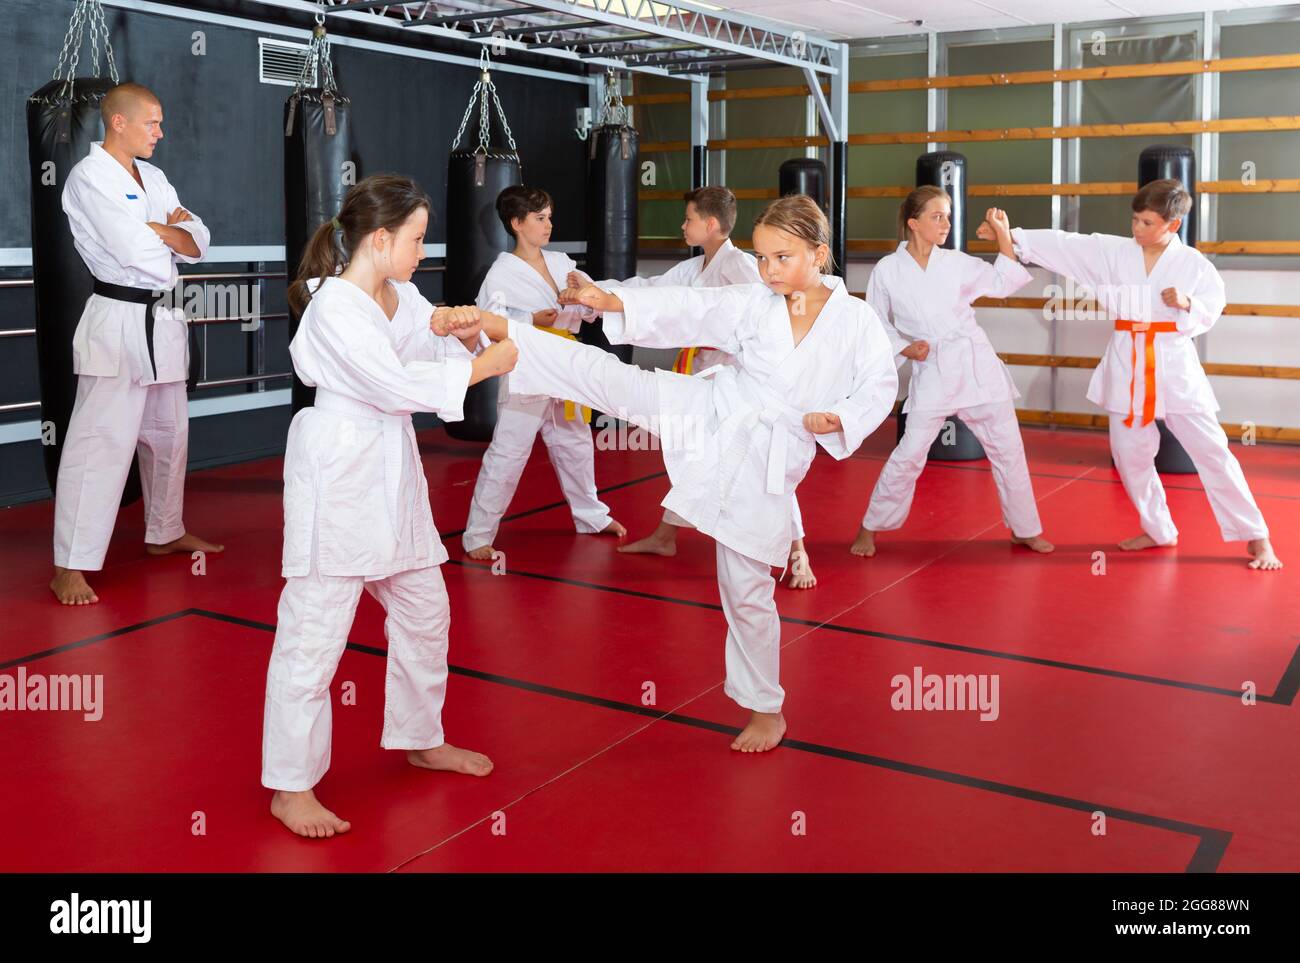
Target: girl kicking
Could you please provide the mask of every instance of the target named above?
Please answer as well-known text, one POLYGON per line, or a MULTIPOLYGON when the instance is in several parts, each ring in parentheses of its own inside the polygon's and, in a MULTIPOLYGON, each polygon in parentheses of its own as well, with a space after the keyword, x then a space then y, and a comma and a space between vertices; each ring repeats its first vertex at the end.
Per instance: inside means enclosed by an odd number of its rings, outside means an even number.
POLYGON ((990 207, 987 222, 996 229, 1000 252, 993 266, 976 257, 942 247, 950 230, 951 200, 940 187, 924 186, 912 191, 900 205, 898 220, 902 244, 877 264, 869 279, 866 298, 880 316, 899 360, 912 359, 912 378, 904 410, 907 414, 905 433, 880 474, 851 553, 868 558, 876 553, 876 533, 901 528, 909 513, 917 480, 926 464, 929 449, 949 417, 956 414, 980 442, 990 461, 1004 521, 1012 534, 1012 543, 1049 554, 1054 546, 1043 538, 1014 404, 1019 392, 977 320, 971 302, 980 297, 1006 297, 1030 281, 1031 276, 1014 258, 1006 215, 990 207))
POLYGON ((725 693, 750 712, 748 723, 730 746, 746 753, 775 748, 786 731, 779 674, 780 630, 771 568, 786 565, 792 538, 792 495, 811 464, 818 444, 839 460, 849 457, 888 414, 898 390, 892 349, 872 308, 848 294, 841 279, 824 276, 829 260, 829 226, 820 208, 806 196, 790 196, 771 203, 754 224, 753 243, 764 283, 714 289, 588 286, 578 293, 579 302, 604 312, 604 331, 611 341, 660 348, 704 343, 736 356, 737 367, 720 366, 708 377, 638 369, 601 350, 542 335, 512 321, 484 318, 484 329, 492 338, 513 337, 519 342, 520 360, 513 374, 518 389, 574 398, 658 434, 672 487, 663 504, 716 542, 719 590, 727 624, 725 693))
POLYGON ((303 317, 289 348, 297 376, 317 389, 314 405, 299 411, 290 425, 285 458, 283 577, 275 640, 267 674, 262 763, 262 784, 273 791, 271 813, 301 837, 327 837, 349 830, 350 824, 323 806, 312 791, 329 767, 331 740, 330 684, 342 654, 363 588, 386 610, 385 633, 388 645, 382 747, 405 751, 408 762, 418 767, 486 776, 493 766, 486 756, 445 744, 440 720, 447 678, 448 599, 439 567, 448 557, 434 526, 410 413, 432 411, 445 420, 460 420, 467 386, 511 369, 516 351, 508 340, 485 348, 476 307, 434 309, 409 280, 421 259, 430 201, 412 180, 392 174, 366 178, 349 191, 337 218, 316 230, 288 296, 303 317), (342 230, 345 269, 339 275, 335 231, 342 230))

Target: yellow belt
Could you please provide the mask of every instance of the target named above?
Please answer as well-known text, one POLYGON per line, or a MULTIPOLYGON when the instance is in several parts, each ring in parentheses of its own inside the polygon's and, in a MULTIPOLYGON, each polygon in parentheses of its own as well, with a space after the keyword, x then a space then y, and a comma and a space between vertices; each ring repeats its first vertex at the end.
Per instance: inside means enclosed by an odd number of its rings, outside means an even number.
MULTIPOLYGON (((560 336, 568 340, 577 341, 576 335, 565 329, 553 327, 537 326, 538 330, 560 336)), ((577 417, 579 407, 574 401, 564 400, 565 420, 572 421, 577 417)), ((584 422, 590 425, 592 414, 591 407, 581 406, 581 417, 584 422)))

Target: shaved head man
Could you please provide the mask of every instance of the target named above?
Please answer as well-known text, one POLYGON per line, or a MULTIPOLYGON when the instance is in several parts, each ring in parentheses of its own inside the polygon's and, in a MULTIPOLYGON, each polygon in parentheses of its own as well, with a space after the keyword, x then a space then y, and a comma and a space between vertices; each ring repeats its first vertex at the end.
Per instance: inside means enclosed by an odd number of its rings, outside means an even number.
POLYGON ((76 400, 64 442, 56 488, 53 593, 63 604, 80 605, 99 601, 83 573, 101 570, 132 459, 139 454, 146 521, 146 551, 150 554, 218 552, 224 548, 187 533, 181 517, 188 444, 186 381, 189 368, 187 323, 183 311, 159 303, 178 284, 177 262, 195 263, 204 257, 211 237, 204 223, 180 205, 176 192, 161 169, 147 162, 162 136, 163 109, 159 97, 142 84, 123 83, 107 92, 100 107, 106 135, 67 176, 62 201, 76 247, 94 278, 94 292, 86 303, 73 340, 73 360, 78 379, 76 400))

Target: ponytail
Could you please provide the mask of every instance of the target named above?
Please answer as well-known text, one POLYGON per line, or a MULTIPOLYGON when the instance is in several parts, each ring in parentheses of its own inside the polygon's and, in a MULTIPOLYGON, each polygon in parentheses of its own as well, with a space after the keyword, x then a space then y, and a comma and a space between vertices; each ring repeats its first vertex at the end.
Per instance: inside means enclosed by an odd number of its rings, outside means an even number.
POLYGON ((310 279, 317 278, 317 288, 325 279, 338 273, 343 263, 339 246, 335 239, 336 229, 332 221, 321 224, 309 240, 299 265, 297 277, 288 288, 287 295, 290 308, 296 316, 301 316, 311 298, 311 289, 306 282, 310 279))

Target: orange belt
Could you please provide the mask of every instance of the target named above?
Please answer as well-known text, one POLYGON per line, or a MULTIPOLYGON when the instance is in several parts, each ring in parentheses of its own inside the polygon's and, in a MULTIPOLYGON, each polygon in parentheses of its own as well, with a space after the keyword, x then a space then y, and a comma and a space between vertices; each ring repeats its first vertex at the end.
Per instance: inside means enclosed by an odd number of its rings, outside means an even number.
MULTIPOLYGON (((566 329, 542 326, 537 326, 539 330, 566 338, 568 340, 577 341, 576 335, 566 329)), ((570 421, 577 419, 578 407, 574 401, 564 400, 565 420, 570 421)), ((590 425, 592 414, 592 409, 586 406, 581 406, 581 415, 584 422, 590 425)))
POLYGON ((1130 384, 1130 401, 1129 412, 1123 423, 1128 427, 1132 427, 1135 415, 1133 407, 1137 374, 1138 349, 1137 344, 1139 334, 1145 334, 1144 389, 1144 401, 1141 424, 1145 426, 1153 421, 1155 416, 1156 376, 1155 333, 1177 333, 1178 329, 1175 322, 1151 322, 1149 327, 1144 331, 1135 330, 1134 325, 1139 323, 1131 320, 1121 319, 1114 322, 1114 330, 1130 332, 1132 339, 1132 370, 1130 384))
POLYGON ((673 372, 689 375, 693 374, 694 363, 698 353, 703 350, 718 350, 720 349, 705 346, 684 348, 679 351, 673 365, 673 372))

